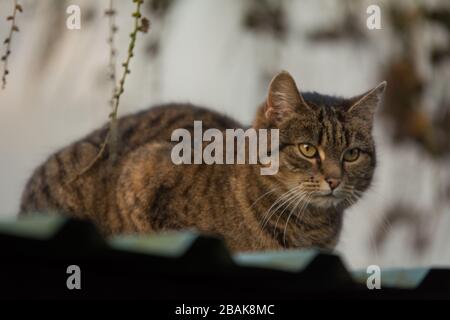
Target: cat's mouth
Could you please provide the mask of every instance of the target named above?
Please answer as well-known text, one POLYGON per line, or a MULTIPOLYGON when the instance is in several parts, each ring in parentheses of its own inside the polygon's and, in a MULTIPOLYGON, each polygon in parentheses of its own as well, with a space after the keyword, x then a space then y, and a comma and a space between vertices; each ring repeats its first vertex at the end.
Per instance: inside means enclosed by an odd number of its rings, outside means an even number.
POLYGON ((316 197, 327 199, 342 199, 346 196, 338 189, 334 189, 336 190, 323 190, 319 191, 316 193, 316 197))
POLYGON ((337 198, 336 194, 332 191, 330 190, 323 190, 325 191, 321 191, 317 192, 316 197, 327 199, 327 198, 331 199, 333 198, 337 198))
POLYGON ((323 207, 329 207, 338 205, 340 202, 344 200, 341 195, 337 192, 329 190, 324 190, 326 191, 320 191, 315 194, 312 200, 312 202, 318 206, 323 207))

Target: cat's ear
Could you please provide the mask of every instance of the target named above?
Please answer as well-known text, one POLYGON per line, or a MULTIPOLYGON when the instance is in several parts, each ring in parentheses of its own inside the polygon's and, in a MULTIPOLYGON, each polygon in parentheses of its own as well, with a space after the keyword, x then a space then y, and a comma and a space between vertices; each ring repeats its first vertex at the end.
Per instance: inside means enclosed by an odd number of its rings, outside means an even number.
POLYGON ((292 76, 287 71, 282 71, 273 78, 269 86, 267 101, 266 102, 265 115, 267 119, 274 123, 279 123, 303 107, 309 109, 300 93, 292 76))
POLYGON ((383 96, 387 83, 386 81, 383 81, 374 88, 363 94, 355 97, 351 99, 351 103, 349 108, 347 109, 347 113, 352 117, 357 117, 362 119, 371 123, 373 119, 375 112, 383 96))

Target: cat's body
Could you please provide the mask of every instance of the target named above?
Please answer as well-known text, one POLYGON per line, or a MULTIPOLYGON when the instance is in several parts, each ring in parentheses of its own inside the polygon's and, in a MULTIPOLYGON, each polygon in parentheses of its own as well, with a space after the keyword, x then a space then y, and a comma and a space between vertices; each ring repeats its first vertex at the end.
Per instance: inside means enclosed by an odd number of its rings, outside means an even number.
POLYGON ((280 128, 280 171, 275 175, 260 175, 260 165, 219 164, 211 165, 204 164, 174 165, 171 159, 171 133, 178 128, 185 128, 192 132, 194 120, 202 120, 204 129, 215 128, 222 130, 242 127, 239 123, 220 114, 190 105, 164 105, 119 119, 120 147, 117 160, 113 167, 109 166, 107 153, 88 171, 76 179, 72 179, 95 158, 107 133, 107 127, 98 130, 53 155, 35 171, 24 191, 21 207, 22 213, 53 210, 79 218, 92 220, 104 234, 143 233, 194 228, 202 232, 222 236, 232 250, 276 249, 298 247, 317 247, 332 248, 336 245, 342 224, 343 211, 349 205, 369 186, 375 164, 375 157, 370 125, 365 126, 357 119, 345 124, 346 111, 337 108, 352 108, 352 101, 316 95, 304 95, 311 98, 305 101, 293 92, 285 72, 270 86, 275 99, 269 94, 268 102, 258 112, 253 128, 280 128), (337 150, 343 153, 355 139, 366 140, 356 146, 364 149, 360 160, 365 167, 355 167, 360 171, 357 178, 351 176, 345 177, 344 167, 339 173, 331 154, 337 150), (317 144, 317 163, 303 155, 296 155, 292 146, 305 142, 317 144), (315 110, 311 112, 292 114, 302 103, 315 110), (333 187, 331 193, 323 194, 323 178, 333 187), (292 97, 295 108, 283 109, 292 97), (320 121, 321 128, 312 128, 310 121, 320 121), (339 189, 337 179, 349 181, 339 189), (342 194, 331 194, 336 187, 342 194), (334 140, 332 149, 325 147, 334 140), (329 159, 321 158, 330 151, 329 159), (332 99, 322 106, 325 98, 332 99), (277 81, 281 81, 279 89, 277 81))

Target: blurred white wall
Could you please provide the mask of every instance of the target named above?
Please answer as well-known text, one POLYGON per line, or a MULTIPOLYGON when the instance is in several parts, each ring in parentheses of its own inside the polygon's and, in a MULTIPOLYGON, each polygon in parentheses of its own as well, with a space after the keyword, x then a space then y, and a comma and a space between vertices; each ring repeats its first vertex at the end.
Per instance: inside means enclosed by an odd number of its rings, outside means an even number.
MULTIPOLYGON (((132 112, 160 102, 187 101, 219 110, 244 122, 251 122, 256 106, 264 99, 269 76, 281 69, 286 69, 294 75, 301 90, 315 90, 323 93, 345 95, 356 95, 376 85, 379 81, 380 65, 396 49, 389 26, 383 18, 383 30, 367 31, 368 42, 357 45, 351 42, 327 43, 312 43, 306 39, 305 32, 319 26, 325 26, 342 17, 342 8, 337 1, 329 0, 286 1, 290 31, 282 42, 266 34, 256 34, 244 29, 242 25, 243 13, 250 2, 237 0, 218 1, 202 0, 176 1, 164 20, 154 18, 152 29, 148 35, 140 35, 120 109, 121 114, 132 112), (158 56, 153 57, 146 53, 145 46, 152 37, 161 39, 158 56)), ((106 80, 108 58, 107 23, 103 13, 109 1, 70 0, 70 4, 79 4, 83 16, 88 10, 94 17, 88 22, 83 22, 81 30, 68 30, 65 26, 65 6, 63 1, 51 0, 23 0, 24 13, 18 16, 18 24, 21 30, 13 39, 7 88, 0 92, 0 217, 11 218, 16 215, 22 188, 35 166, 57 149, 86 134, 106 121, 109 110, 110 85, 106 80)), ((391 144, 386 127, 378 123, 376 130, 380 162, 374 185, 361 202, 347 213, 344 230, 338 249, 352 267, 365 267, 371 263, 386 266, 412 266, 438 264, 450 264, 450 207, 444 207, 438 221, 433 214, 434 235, 431 248, 419 256, 412 252, 408 232, 400 228, 392 234, 381 253, 374 249, 372 238, 374 226, 379 223, 382 210, 394 199, 400 199, 422 209, 425 216, 440 185, 435 181, 449 175, 449 162, 438 165, 429 165, 430 159, 412 147, 405 146, 400 148, 391 144)), ((119 13, 118 20, 119 30, 118 39, 119 61, 123 60, 132 21, 129 14, 133 8, 132 1, 116 1, 119 13)), ((0 39, 5 39, 9 26, 3 18, 11 10, 11 0, 0 0, 0 39)), ((365 24, 366 6, 362 6, 360 23, 365 24)))

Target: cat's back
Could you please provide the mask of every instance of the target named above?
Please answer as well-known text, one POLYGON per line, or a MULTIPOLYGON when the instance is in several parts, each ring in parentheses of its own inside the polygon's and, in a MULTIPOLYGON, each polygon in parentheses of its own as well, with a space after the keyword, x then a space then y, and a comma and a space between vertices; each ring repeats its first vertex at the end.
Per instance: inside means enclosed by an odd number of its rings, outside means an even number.
MULTIPOLYGON (((100 157, 93 168, 73 182, 73 178, 89 165, 99 152, 108 132, 108 123, 85 137, 61 149, 50 156, 44 163, 37 167, 28 181, 24 190, 21 201, 20 212, 47 211, 53 209, 83 217, 94 208, 99 212, 105 211, 109 209, 97 207, 107 205, 107 201, 101 201, 109 192, 115 182, 114 171, 108 171, 108 148, 100 157)), ((117 157, 119 163, 126 159, 129 154, 143 145, 152 142, 171 142, 171 135, 175 129, 184 128, 193 133, 194 127, 194 121, 202 121, 203 130, 210 128, 216 128, 222 130, 241 127, 239 123, 226 116, 207 109, 189 104, 163 104, 119 118, 118 123, 119 145, 117 157)))
MULTIPOLYGON (((153 141, 159 141, 170 142, 172 132, 176 129, 183 128, 193 132, 194 126, 194 121, 202 121, 203 130, 211 128, 216 128, 220 130, 224 130, 228 128, 238 128, 243 126, 240 123, 227 116, 208 109, 190 104, 161 104, 136 113, 125 116, 119 119, 118 124, 118 128, 120 144, 119 156, 127 153, 146 143, 153 141)), ((85 138, 79 141, 89 142, 99 146, 104 140, 108 131, 108 124, 90 134, 85 138)))

